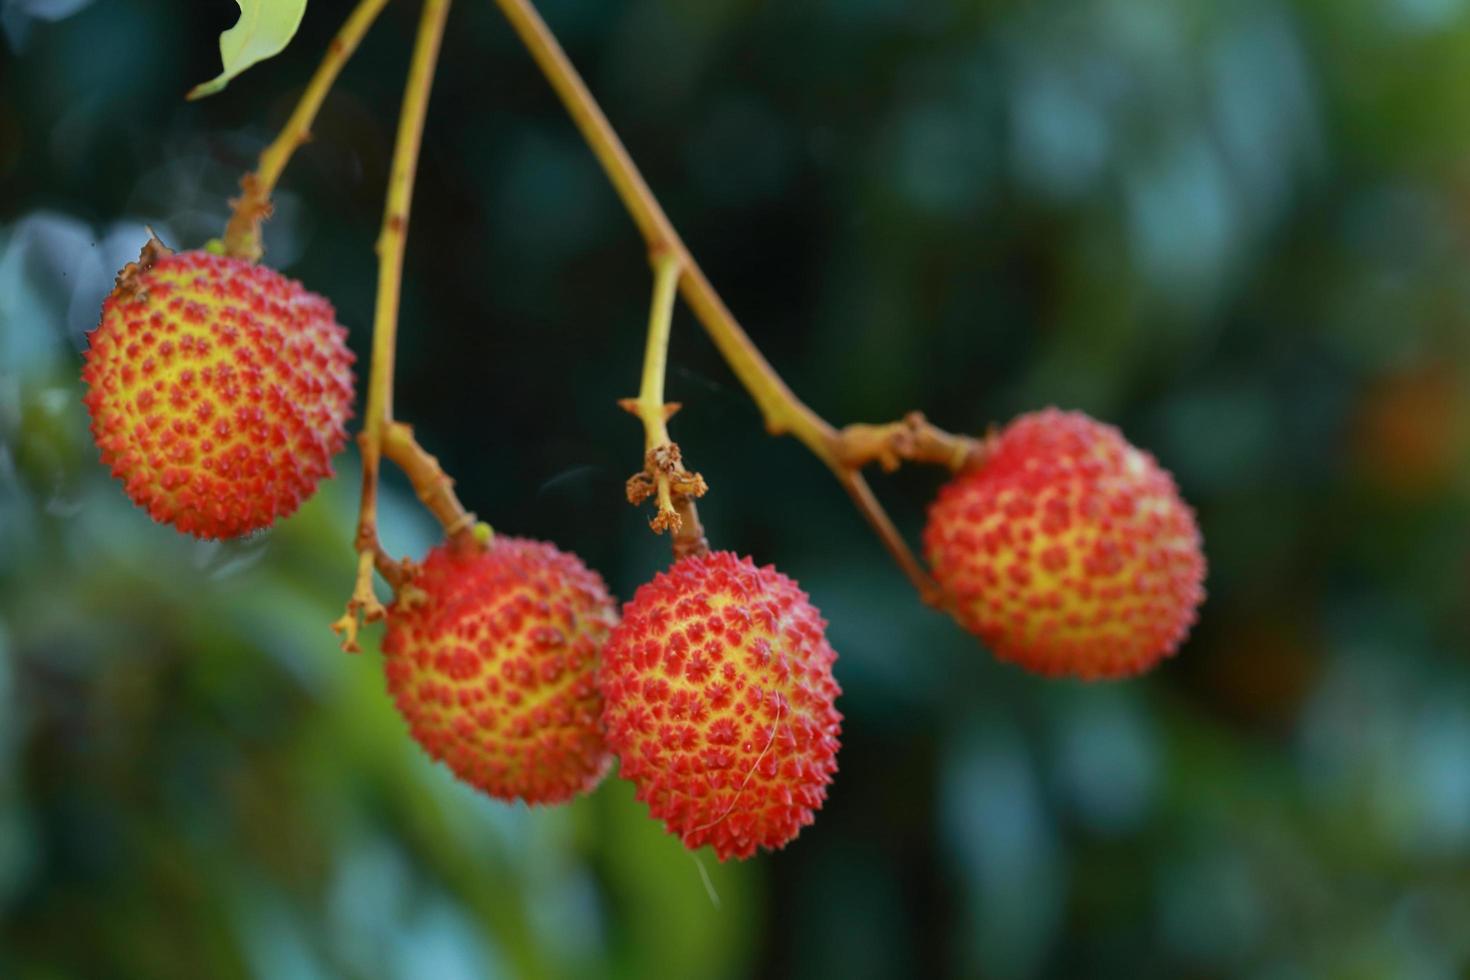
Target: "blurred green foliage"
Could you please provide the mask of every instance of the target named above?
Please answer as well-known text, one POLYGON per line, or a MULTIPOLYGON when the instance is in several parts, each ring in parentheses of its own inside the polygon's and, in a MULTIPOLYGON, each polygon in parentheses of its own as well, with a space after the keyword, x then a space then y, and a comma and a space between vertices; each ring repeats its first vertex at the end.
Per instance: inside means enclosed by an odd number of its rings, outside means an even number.
MULTIPOLYGON (((376 654, 341 655, 327 629, 351 587, 354 461, 298 517, 244 543, 196 544, 148 522, 97 463, 80 400, 79 355, 113 273, 142 243, 144 222, 181 247, 218 235, 235 182, 291 106, 345 8, 317 0, 289 50, 199 105, 181 94, 217 69, 216 39, 235 7, 122 0, 0 0, 0 580, 0 975, 23 977, 917 976, 1464 977, 1470 969, 1470 13, 1464 0, 1034 0, 822 0, 806 3, 545 0, 544 9, 719 289, 796 389, 834 421, 883 420, 918 406, 943 426, 973 431, 1050 402, 1112 419, 1174 471, 1199 510, 1212 568, 1202 622, 1178 658, 1138 682, 1093 686, 1043 681, 996 664, 969 636, 922 608, 828 476, 792 441, 765 438, 756 415, 687 313, 676 321, 670 396, 686 403, 674 433, 714 487, 702 510, 713 539, 795 575, 830 619, 847 720, 839 775, 819 820, 783 853, 734 866, 682 851, 614 779, 570 808, 536 812, 483 799, 422 758, 384 693, 376 654)), ((397 408, 454 475, 468 504, 502 528, 575 548, 626 598, 668 555, 620 496, 641 436, 612 403, 635 390, 649 281, 640 243, 575 132, 489 3, 458 3, 434 96, 409 249, 397 408)), ((348 68, 285 182, 265 240, 271 262, 332 298, 365 354, 374 274, 372 247, 415 7, 395 3, 348 68)), ((401 482, 390 482, 383 532, 394 552, 422 554, 434 532, 401 482)), ((937 476, 908 471, 879 484, 913 536, 937 476)))

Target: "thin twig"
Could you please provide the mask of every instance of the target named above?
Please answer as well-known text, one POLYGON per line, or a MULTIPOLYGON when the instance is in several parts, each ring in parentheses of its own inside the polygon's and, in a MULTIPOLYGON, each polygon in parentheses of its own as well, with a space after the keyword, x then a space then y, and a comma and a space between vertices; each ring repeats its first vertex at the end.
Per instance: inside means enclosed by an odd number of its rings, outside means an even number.
POLYGON ((454 480, 445 473, 437 459, 422 448, 416 440, 410 426, 402 422, 392 421, 385 430, 382 451, 383 455, 397 465, 408 477, 420 500, 441 524, 447 537, 452 539, 464 537, 470 533, 475 524, 475 515, 464 508, 453 489, 454 480))
MULTIPOLYGON (((377 531, 377 494, 383 447, 392 416, 393 373, 404 254, 415 177, 430 92, 450 0, 425 0, 408 74, 392 160, 381 231, 376 247, 379 269, 369 384, 363 430, 358 439, 362 456, 363 481, 356 544, 359 554, 375 555, 380 548, 377 531)), ((359 560, 356 586, 345 617, 333 626, 344 636, 344 649, 355 640, 358 615, 366 622, 381 618, 385 611, 373 593, 371 578, 374 562, 359 560)))
POLYGON ((361 0, 330 43, 327 51, 287 122, 275 140, 261 152, 256 171, 246 174, 241 181, 242 195, 233 202, 234 209, 223 236, 224 254, 254 262, 263 255, 260 225, 271 213, 271 196, 276 184, 295 150, 310 138, 310 131, 320 107, 340 72, 388 0, 361 0))
POLYGON ((708 490, 703 477, 684 468, 680 447, 670 439, 666 424, 680 405, 665 403, 666 366, 675 292, 681 269, 678 257, 665 251, 652 256, 655 278, 639 397, 635 399, 622 399, 619 405, 641 420, 645 433, 644 467, 627 481, 627 497, 634 506, 653 496, 657 509, 650 526, 656 531, 672 530, 677 536, 685 523, 680 503, 703 495, 708 490))

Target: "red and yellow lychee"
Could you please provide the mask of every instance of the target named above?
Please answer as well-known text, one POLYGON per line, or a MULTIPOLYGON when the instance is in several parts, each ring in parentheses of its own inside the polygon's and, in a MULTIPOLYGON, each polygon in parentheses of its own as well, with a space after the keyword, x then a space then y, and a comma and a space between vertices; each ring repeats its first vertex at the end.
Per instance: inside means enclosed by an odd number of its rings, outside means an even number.
POLYGON ((602 579, 574 556, 541 542, 497 535, 484 550, 444 544, 432 550, 403 595, 388 609, 386 634, 382 645, 388 689, 414 738, 431 757, 446 764, 457 777, 498 799, 553 804, 595 787, 611 766, 600 719, 602 706, 595 675, 600 652, 618 615, 602 579))
POLYGON ((812 822, 836 770, 841 718, 834 705, 840 690, 832 672, 835 655, 825 636, 826 623, 795 582, 768 566, 761 568, 728 552, 687 556, 643 586, 623 609, 623 621, 609 640, 599 675, 605 701, 604 718, 609 744, 620 757, 620 774, 635 784, 637 798, 691 849, 710 843, 719 859, 750 857, 758 848, 780 849, 812 822))
POLYGON ((102 460, 123 483, 127 495, 154 518, 200 538, 231 538, 263 528, 293 513, 331 471, 331 458, 344 447, 353 398, 352 356, 330 302, 267 267, 198 251, 173 254, 154 241, 122 274, 104 303, 100 325, 91 333, 82 376, 88 388, 85 399, 102 460))
POLYGON ((938 493, 924 533, 924 551, 960 622, 986 642, 997 656, 1043 674, 1098 679, 1141 673, 1176 650, 1193 624, 1204 593, 1205 562, 1194 512, 1181 498, 1172 477, 1150 455, 1131 446, 1117 429, 1078 413, 1049 409, 1019 417, 994 438, 982 463, 959 474, 938 493))

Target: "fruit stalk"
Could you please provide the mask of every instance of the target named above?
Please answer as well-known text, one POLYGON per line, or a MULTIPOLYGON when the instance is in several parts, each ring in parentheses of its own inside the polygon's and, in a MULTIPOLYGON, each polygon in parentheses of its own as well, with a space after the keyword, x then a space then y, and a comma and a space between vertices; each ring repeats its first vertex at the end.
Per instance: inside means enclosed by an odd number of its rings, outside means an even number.
POLYGON ((925 601, 935 603, 939 591, 870 490, 857 467, 843 459, 843 435, 803 403, 772 368, 720 298, 681 239, 591 93, 530 0, 495 0, 558 96, 601 165, 653 254, 667 253, 677 258, 680 267, 679 290, 720 352, 758 406, 771 435, 792 434, 833 472, 925 601))
POLYGON ((276 139, 262 151, 255 171, 244 176, 241 181, 242 195, 233 202, 234 209, 223 236, 223 247, 226 255, 256 263, 263 255, 260 224, 271 212, 270 198, 276 184, 296 149, 310 138, 310 130, 321 105, 340 72, 388 0, 361 0, 333 39, 291 116, 276 139))
MULTIPOLYGON (((672 322, 674 294, 681 269, 678 257, 670 253, 660 253, 650 260, 654 270, 654 290, 639 394, 636 411, 645 428, 646 440, 645 450, 651 450, 670 442, 666 422, 672 413, 664 402, 667 354, 672 322)), ((660 508, 666 504, 667 489, 660 490, 660 508)))
POLYGON ((413 435, 411 425, 391 420, 385 429, 382 447, 382 454, 395 463, 408 477, 420 500, 442 525, 447 536, 452 539, 459 538, 471 529, 475 522, 475 516, 464 508, 453 489, 454 481, 442 468, 437 459, 419 445, 413 435))
POLYGON ((655 531, 672 530, 675 536, 675 551, 690 553, 706 546, 693 499, 703 495, 708 487, 701 476, 684 468, 680 447, 670 439, 666 423, 681 406, 665 402, 666 365, 675 294, 681 269, 680 261, 675 254, 663 250, 650 256, 655 280, 639 397, 620 401, 619 405, 639 418, 645 431, 644 468, 627 481, 628 501, 636 505, 651 496, 656 500, 656 513, 650 524, 655 531))
MULTIPOLYGON (((356 585, 345 616, 333 626, 343 635, 343 649, 352 649, 359 622, 381 620, 385 610, 372 591, 371 575, 375 562, 361 557, 380 553, 377 531, 377 491, 382 456, 391 422, 394 358, 405 246, 415 177, 430 92, 450 0, 425 0, 410 64, 394 148, 381 231, 376 245, 379 269, 367 403, 363 429, 358 439, 362 457, 363 480, 356 542, 359 558, 356 585)), ((425 454, 412 440, 395 440, 394 451, 406 472, 443 475, 435 460, 416 460, 417 465, 404 465, 402 460, 425 454)), ((450 519, 457 533, 469 533, 472 522, 455 515, 450 519)), ((425 488, 415 485, 421 497, 427 500, 425 488)))

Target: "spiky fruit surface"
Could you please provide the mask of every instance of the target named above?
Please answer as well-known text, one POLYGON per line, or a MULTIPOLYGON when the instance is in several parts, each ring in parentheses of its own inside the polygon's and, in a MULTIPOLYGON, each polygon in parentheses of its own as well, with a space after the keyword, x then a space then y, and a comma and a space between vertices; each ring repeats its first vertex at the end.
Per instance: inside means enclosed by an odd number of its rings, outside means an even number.
POLYGON ((575 557, 545 543, 498 535, 484 551, 460 552, 446 544, 432 550, 412 583, 423 595, 399 600, 389 607, 383 650, 388 689, 413 736, 431 757, 444 763, 461 779, 499 799, 555 804, 596 786, 612 763, 601 731, 601 699, 594 679, 599 653, 618 617, 603 580, 575 557))
POLYGON ((1194 513, 1181 499, 1174 481, 1150 455, 1131 446, 1115 428, 1078 413, 1049 409, 1016 418, 994 441, 988 460, 944 485, 930 511, 923 544, 937 580, 954 602, 957 617, 1001 658, 1044 674, 1099 679, 1133 675, 1173 653, 1187 634, 1203 596, 1204 558, 1194 513))
POLYGON ((329 302, 267 267, 196 251, 151 258, 146 248, 143 261, 126 271, 104 303, 100 325, 91 333, 82 376, 88 387, 85 399, 102 460, 123 483, 128 496, 154 518, 200 538, 230 538, 260 529, 294 512, 322 479, 332 474, 331 458, 344 447, 353 398, 352 357, 329 302))
POLYGON ((604 717, 609 743, 620 758, 620 774, 635 783, 637 797, 690 849, 709 843, 720 860, 750 857, 758 847, 780 849, 812 821, 835 771, 841 718, 834 705, 840 690, 831 671, 836 656, 825 636, 826 623, 791 578, 726 552, 686 557, 642 587, 624 608, 623 621, 609 640, 599 676, 605 699, 604 717))

